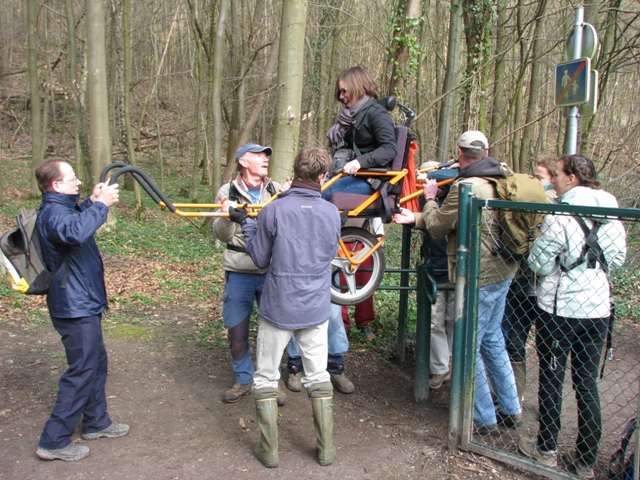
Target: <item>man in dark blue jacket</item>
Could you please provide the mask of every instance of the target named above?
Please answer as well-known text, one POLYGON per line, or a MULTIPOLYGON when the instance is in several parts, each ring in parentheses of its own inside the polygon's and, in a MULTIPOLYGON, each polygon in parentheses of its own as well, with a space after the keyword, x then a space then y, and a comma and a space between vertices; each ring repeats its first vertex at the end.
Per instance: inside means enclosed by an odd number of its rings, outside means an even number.
POLYGON ((235 208, 229 209, 230 219, 241 222, 247 252, 259 268, 269 267, 258 312, 260 319, 257 341, 257 369, 254 375, 253 395, 256 402, 256 417, 262 436, 253 452, 263 465, 270 468, 278 466, 277 388, 280 375, 279 366, 284 349, 294 334, 300 348, 305 375, 301 378, 312 404, 320 465, 331 465, 336 452, 333 442, 333 389, 327 369, 328 347, 328 323, 331 305, 331 262, 336 254, 341 228, 340 216, 336 207, 320 197, 320 190, 332 161, 328 153, 322 148, 303 149, 297 156, 294 163, 294 179, 289 189, 261 210, 256 221, 244 218, 243 210, 235 208))
POLYGON ((53 326, 61 336, 69 368, 60 378, 57 398, 52 413, 43 430, 37 451, 38 457, 47 460, 61 459, 66 461, 82 459, 89 454, 89 447, 72 443, 70 439, 82 415, 82 436, 86 441, 104 437, 120 437, 128 434, 130 426, 112 422, 108 415, 105 388, 107 373, 107 355, 103 340, 101 325, 102 312, 108 308, 102 259, 93 236, 107 218, 109 207, 118 201, 118 185, 96 184, 89 199, 78 205, 80 181, 76 177, 72 167, 61 158, 48 158, 36 169, 36 176, 43 198, 37 221, 37 227, 41 242, 42 251, 47 267, 52 270, 62 263, 47 295, 47 303, 53 326))

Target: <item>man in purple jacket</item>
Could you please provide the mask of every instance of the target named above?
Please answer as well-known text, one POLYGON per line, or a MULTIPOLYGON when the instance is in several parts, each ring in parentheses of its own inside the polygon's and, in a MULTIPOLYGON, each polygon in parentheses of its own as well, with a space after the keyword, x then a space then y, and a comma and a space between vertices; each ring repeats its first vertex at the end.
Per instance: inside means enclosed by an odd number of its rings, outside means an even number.
POLYGON ((51 271, 60 265, 47 296, 47 303, 53 326, 61 336, 69 369, 60 377, 56 403, 42 433, 36 455, 45 460, 79 460, 89 455, 89 447, 71 442, 70 438, 82 416, 82 439, 93 440, 103 437, 111 438, 128 435, 129 425, 112 422, 107 411, 105 387, 108 372, 107 354, 103 340, 101 325, 102 312, 108 308, 102 259, 93 235, 107 218, 109 208, 119 200, 118 184, 97 183, 88 199, 78 205, 80 180, 76 177, 72 167, 61 158, 53 158, 44 160, 36 170, 36 177, 43 196, 36 224, 46 265, 51 271))
POLYGON ((279 367, 283 352, 293 334, 300 348, 305 374, 302 379, 312 403, 320 465, 331 465, 336 452, 333 442, 333 389, 327 369, 328 347, 328 323, 331 305, 331 261, 335 257, 340 236, 341 224, 338 209, 321 198, 320 190, 332 161, 328 153, 322 148, 303 149, 297 156, 294 163, 294 179, 289 189, 261 210, 256 221, 246 217, 246 210, 229 208, 230 218, 241 223, 247 252, 259 268, 269 267, 258 312, 260 319, 257 341, 257 369, 254 375, 253 395, 256 402, 256 415, 261 434, 260 442, 253 449, 254 454, 263 465, 270 468, 278 466, 277 388, 280 376, 279 367))

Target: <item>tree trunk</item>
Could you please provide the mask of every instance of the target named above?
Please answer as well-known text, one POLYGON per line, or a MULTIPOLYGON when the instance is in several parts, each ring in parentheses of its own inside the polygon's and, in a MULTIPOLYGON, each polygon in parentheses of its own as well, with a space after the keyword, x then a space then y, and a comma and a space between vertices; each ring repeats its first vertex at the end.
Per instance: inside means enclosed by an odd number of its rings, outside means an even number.
POLYGON ((506 18, 506 0, 497 0, 496 5, 497 13, 496 32, 496 50, 497 54, 495 58, 493 85, 493 103, 491 113, 491 120, 489 142, 492 157, 500 161, 504 157, 505 151, 504 144, 507 142, 495 142, 501 135, 502 129, 504 126, 504 119, 507 113, 507 102, 505 85, 506 79, 506 67, 505 58, 507 51, 507 38, 505 30, 506 18))
POLYGON ((68 72, 68 78, 70 89, 75 120, 74 138, 75 142, 75 167, 76 173, 82 182, 87 185, 91 183, 91 174, 89 158, 87 133, 84 122, 84 114, 81 99, 82 94, 81 87, 81 76, 78 71, 77 61, 78 55, 77 49, 75 17, 73 5, 73 0, 65 0, 65 9, 67 32, 68 57, 69 61, 68 72))
POLYGON ((453 103, 455 95, 455 90, 458 84, 459 62, 460 50, 462 34, 462 3, 458 0, 452 0, 451 5, 449 35, 447 50, 447 61, 446 72, 442 89, 443 95, 441 103, 438 123, 437 158, 440 163, 448 161, 449 147, 449 140, 451 124, 451 119, 454 114, 453 107, 453 103))
POLYGON ((278 42, 276 37, 269 47, 269 51, 266 65, 264 69, 264 74, 257 89, 259 93, 256 97, 252 106, 235 141, 235 144, 228 144, 227 156, 228 160, 223 177, 223 181, 229 181, 236 171, 235 157, 235 153, 238 148, 250 140, 250 135, 256 125, 264 113, 264 106, 267 99, 267 93, 270 89, 273 82, 278 64, 278 42))
POLYGON ((538 101, 541 88, 542 48, 541 43, 544 32, 544 22, 547 0, 539 0, 531 49, 532 55, 531 69, 529 87, 529 93, 525 124, 520 147, 520 154, 518 163, 514 165, 514 169, 519 172, 528 172, 536 156, 536 142, 534 137, 537 126, 534 122, 538 115, 538 101))
POLYGON ((308 0, 284 0, 283 5, 279 48, 278 71, 278 93, 276 102, 275 125, 273 147, 275 161, 270 162, 269 171, 272 178, 282 180, 291 175, 295 156, 299 147, 299 137, 304 66, 304 43, 308 0))
POLYGON ((227 138, 226 165, 224 172, 222 175, 223 179, 227 179, 227 172, 231 166, 235 166, 234 156, 235 152, 232 148, 236 146, 242 125, 246 115, 246 81, 243 70, 245 57, 247 49, 246 46, 247 39, 241 34, 247 27, 247 16, 242 14, 245 7, 239 2, 231 2, 231 15, 233 19, 238 19, 229 23, 231 48, 235 54, 229 59, 231 64, 231 71, 233 76, 238 79, 234 84, 231 96, 231 106, 230 121, 227 138))
POLYGON ((223 135, 221 107, 221 93, 223 69, 222 70, 223 60, 224 32, 229 0, 219 0, 219 7, 217 27, 215 31, 215 38, 212 53, 211 80, 210 111, 212 114, 212 128, 210 140, 210 144, 212 161, 212 191, 216 194, 222 184, 221 175, 222 141, 223 135))
POLYGON ((389 65, 387 69, 389 73, 388 95, 402 95, 405 85, 405 81, 413 75, 419 67, 420 46, 416 32, 416 28, 421 24, 420 7, 420 0, 399 0, 391 33, 392 43, 388 53, 389 59, 389 65))
MULTIPOLYGON (((37 24, 40 0, 28 0, 28 33, 27 37, 28 47, 28 54, 27 65, 29 81, 31 112, 32 134, 32 163, 33 171, 42 162, 44 153, 43 146, 41 99, 40 85, 38 69, 37 24)), ((31 175, 30 192, 30 197, 38 197, 40 193, 35 176, 31 175)))
POLYGON ((93 181, 98 183, 101 172, 111 161, 111 148, 108 103, 106 68, 105 13, 103 0, 86 0, 87 22, 88 76, 89 112, 90 120, 90 143, 93 181))
MULTIPOLYGON (((122 10, 123 53, 123 120, 128 162, 131 166, 137 166, 133 133, 131 118, 131 77, 132 59, 131 36, 131 27, 130 23, 131 13, 131 4, 130 0, 123 0, 122 10)), ((143 217, 144 208, 142 203, 140 187, 136 181, 133 185, 136 205, 136 217, 139 219, 143 217)))
POLYGON ((485 131, 483 101, 477 100, 478 109, 474 108, 475 94, 481 98, 485 93, 486 80, 483 76, 487 62, 486 57, 490 48, 488 43, 492 17, 490 6, 483 0, 463 0, 463 13, 465 25, 464 29, 467 51, 465 77, 461 91, 463 96, 464 110, 462 121, 464 130, 471 128, 471 119, 475 119, 475 130, 485 131))
MULTIPOLYGON (((626 51, 634 56, 636 53, 630 53, 638 50, 628 45, 623 47, 619 44, 624 41, 622 35, 617 34, 617 30, 618 18, 620 11, 621 0, 605 0, 606 15, 605 19, 598 30, 601 43, 601 51, 598 60, 593 68, 599 70, 599 78, 598 82, 599 98, 603 99, 607 98, 608 86, 615 69, 614 65, 620 61, 619 56, 621 51, 626 51)), ((590 137, 598 116, 594 115, 589 117, 585 117, 583 121, 578 151, 586 153, 590 143, 590 137)), ((585 9, 585 19, 588 23, 590 18, 593 14, 594 6, 590 9, 585 9)))

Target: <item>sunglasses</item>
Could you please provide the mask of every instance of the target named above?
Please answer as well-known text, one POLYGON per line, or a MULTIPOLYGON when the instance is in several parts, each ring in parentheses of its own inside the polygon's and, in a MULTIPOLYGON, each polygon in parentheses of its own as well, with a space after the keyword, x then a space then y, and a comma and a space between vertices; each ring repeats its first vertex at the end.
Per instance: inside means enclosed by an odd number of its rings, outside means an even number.
POLYGON ((346 94, 349 91, 345 88, 340 88, 338 91, 339 94, 342 95, 346 94))

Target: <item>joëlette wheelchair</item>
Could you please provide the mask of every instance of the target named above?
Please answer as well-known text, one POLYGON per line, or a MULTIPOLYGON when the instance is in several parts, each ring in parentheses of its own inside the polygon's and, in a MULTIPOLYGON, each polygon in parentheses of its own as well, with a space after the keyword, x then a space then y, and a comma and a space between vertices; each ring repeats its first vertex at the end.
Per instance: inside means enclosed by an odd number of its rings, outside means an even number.
MULTIPOLYGON (((360 170, 356 175, 374 179, 375 191, 372 195, 363 195, 335 192, 328 200, 338 207, 344 220, 352 218, 362 219, 361 226, 347 226, 343 227, 336 255, 332 263, 332 302, 342 305, 352 305, 360 302, 372 295, 379 286, 385 271, 385 259, 383 247, 385 236, 372 234, 368 228, 371 218, 380 217, 385 224, 391 221, 391 215, 400 211, 400 205, 423 193, 413 181, 410 195, 401 198, 403 180, 408 175, 407 162, 410 154, 412 135, 409 130, 410 125, 415 116, 413 111, 397 102, 395 97, 385 97, 379 101, 389 111, 393 111, 397 106, 405 116, 404 124, 395 127, 397 153, 389 170, 378 169, 360 170), (367 280, 358 286, 356 280, 356 272, 366 269, 361 265, 371 257, 372 260, 371 274, 367 280)), ((166 208, 175 215, 190 218, 225 217, 229 214, 220 211, 222 204, 172 203, 142 169, 120 162, 116 162, 105 167, 101 174, 100 181, 105 182, 110 171, 116 169, 109 179, 109 184, 114 184, 121 175, 129 173, 158 205, 166 208)), ((259 210, 275 198, 277 194, 262 204, 241 205, 249 209, 249 216, 257 216, 259 210)), ((325 183, 323 190, 335 182, 343 174, 338 174, 325 183)))

